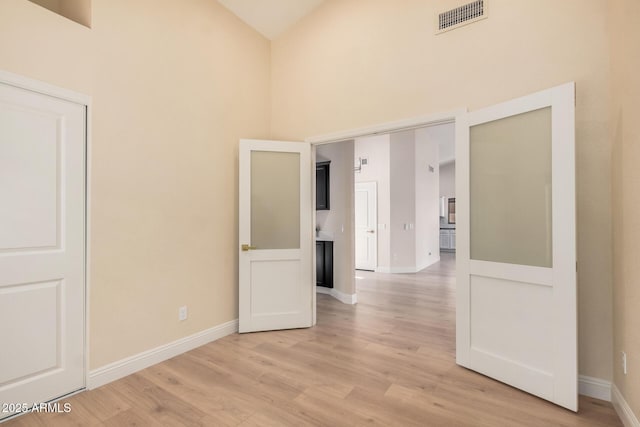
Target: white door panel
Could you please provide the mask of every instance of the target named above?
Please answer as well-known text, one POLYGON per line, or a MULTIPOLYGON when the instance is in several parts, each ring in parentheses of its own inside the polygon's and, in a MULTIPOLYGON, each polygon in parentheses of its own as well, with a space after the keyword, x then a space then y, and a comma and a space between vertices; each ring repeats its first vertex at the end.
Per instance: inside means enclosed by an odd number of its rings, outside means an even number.
POLYGON ((308 327, 312 326, 312 299, 314 291, 312 272, 312 254, 313 236, 311 222, 311 162, 310 145, 306 143, 248 140, 240 140, 240 176, 239 237, 241 246, 239 252, 239 332, 247 332, 308 327))
POLYGON ((58 171, 60 167, 57 154, 60 149, 60 140, 57 134, 60 116, 32 109, 21 108, 6 102, 0 102, 0 129, 2 129, 3 142, 0 146, 0 158, 3 166, 0 175, 3 184, 0 188, 0 198, 6 208, 0 210, 0 251, 11 251, 59 247, 59 189, 58 171))
POLYGON ((364 182, 355 184, 354 206, 355 216, 355 263, 356 269, 374 271, 377 267, 377 182, 364 182))
POLYGON ((573 410, 577 410, 577 348, 575 220, 574 85, 568 84, 467 114, 457 121, 456 157, 457 237, 457 283, 457 363, 573 410))
POLYGON ((85 106, 4 84, 0 84, 0 221, 0 335, 3 341, 0 356, 0 402, 29 403, 44 402, 84 387, 84 298, 85 190, 85 106))

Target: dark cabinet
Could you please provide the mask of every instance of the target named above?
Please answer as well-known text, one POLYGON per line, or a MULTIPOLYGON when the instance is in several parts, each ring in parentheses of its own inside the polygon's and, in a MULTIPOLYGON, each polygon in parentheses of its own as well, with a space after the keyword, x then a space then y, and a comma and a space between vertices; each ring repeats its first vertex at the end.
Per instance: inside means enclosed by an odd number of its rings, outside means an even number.
POLYGON ((333 241, 316 241, 316 282, 317 286, 322 286, 330 288, 333 288, 333 241))
POLYGON ((330 173, 329 169, 330 161, 316 162, 316 210, 330 210, 330 173))

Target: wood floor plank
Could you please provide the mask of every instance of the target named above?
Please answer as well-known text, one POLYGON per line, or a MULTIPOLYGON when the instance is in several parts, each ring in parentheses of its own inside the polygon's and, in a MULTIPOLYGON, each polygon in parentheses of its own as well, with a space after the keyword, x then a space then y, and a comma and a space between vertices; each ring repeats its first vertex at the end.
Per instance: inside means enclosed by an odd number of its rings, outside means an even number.
POLYGON ((455 279, 453 254, 443 254, 441 262, 416 274, 385 274, 356 271, 359 304, 346 306, 328 295, 317 295, 318 321, 315 328, 231 335, 97 389, 61 401, 72 405, 72 413, 32 413, 7 421, 2 427, 29 426, 244 426, 410 426, 501 427, 575 426, 598 427, 622 425, 610 403, 580 396, 580 413, 574 413, 455 364, 455 279))

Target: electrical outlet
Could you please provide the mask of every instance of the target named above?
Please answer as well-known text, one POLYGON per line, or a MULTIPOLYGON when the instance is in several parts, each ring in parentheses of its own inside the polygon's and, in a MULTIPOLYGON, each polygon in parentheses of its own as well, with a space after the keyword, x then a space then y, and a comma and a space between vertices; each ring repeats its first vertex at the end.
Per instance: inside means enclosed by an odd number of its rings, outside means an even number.
POLYGON ((184 321, 187 319, 188 315, 188 313, 187 306, 181 306, 179 309, 179 321, 184 321))
POLYGON ((621 354, 622 370, 624 375, 627 375, 627 359, 626 352, 622 351, 621 354))

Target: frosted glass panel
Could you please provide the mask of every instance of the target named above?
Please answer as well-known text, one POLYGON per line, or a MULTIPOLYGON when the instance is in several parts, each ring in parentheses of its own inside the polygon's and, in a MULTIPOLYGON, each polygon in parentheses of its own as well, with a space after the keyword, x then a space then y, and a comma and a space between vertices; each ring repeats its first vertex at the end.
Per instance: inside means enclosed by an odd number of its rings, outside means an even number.
POLYGON ((470 239, 471 259, 543 267, 552 267, 552 236, 551 185, 552 181, 551 142, 551 108, 549 107, 474 126, 470 130, 470 239))
POLYGON ((251 151, 251 245, 259 249, 295 249, 300 248, 300 153, 279 152, 251 151))

